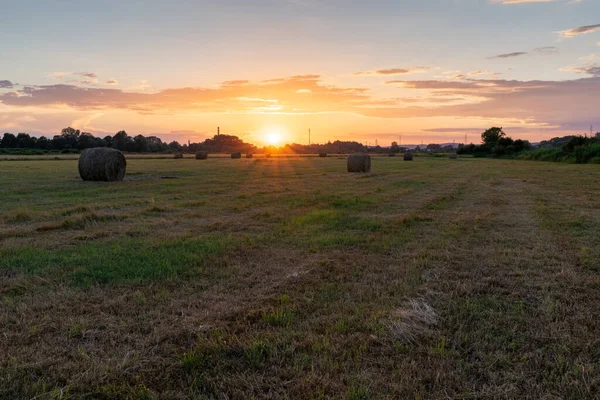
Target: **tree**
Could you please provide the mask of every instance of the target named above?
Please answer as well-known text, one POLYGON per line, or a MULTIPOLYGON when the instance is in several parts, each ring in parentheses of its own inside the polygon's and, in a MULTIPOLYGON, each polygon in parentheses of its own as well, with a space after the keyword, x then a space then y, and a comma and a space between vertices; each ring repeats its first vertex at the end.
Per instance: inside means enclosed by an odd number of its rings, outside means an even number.
POLYGON ((442 151, 442 147, 441 145, 432 143, 433 144, 428 144, 426 147, 426 151, 429 152, 440 152, 442 151))
POLYGON ((5 133, 2 139, 0 146, 4 148, 15 148, 17 145, 17 140, 15 135, 11 133, 5 133))
POLYGON ((172 151, 180 151, 181 149, 181 145, 176 141, 172 141, 172 142, 168 144, 169 149, 172 151))
POLYGON ((37 138, 33 137, 32 138, 29 134, 23 133, 19 133, 16 137, 16 146, 14 147, 21 148, 36 148, 37 138))
POLYGON ((506 136, 504 132, 503 133, 503 128, 493 127, 492 127, 481 134, 481 138, 483 143, 489 145, 496 145, 500 139, 506 136))
POLYGON ((128 134, 124 131, 120 131, 114 135, 111 141, 111 147, 122 151, 126 150, 127 144, 128 134))
POLYGON ((44 136, 41 136, 37 141, 36 147, 43 150, 47 150, 51 148, 51 141, 44 136))
POLYGON ((147 152, 148 150, 148 141, 142 134, 135 136, 133 140, 135 145, 135 150, 133 151, 140 152, 147 152))
POLYGON ((76 148, 83 150, 88 148, 97 147, 96 144, 96 139, 92 134, 87 132, 84 132, 80 134, 78 142, 76 146, 76 148))
POLYGON ((400 147, 397 142, 393 141, 390 148, 391 153, 399 153, 400 151, 400 147))

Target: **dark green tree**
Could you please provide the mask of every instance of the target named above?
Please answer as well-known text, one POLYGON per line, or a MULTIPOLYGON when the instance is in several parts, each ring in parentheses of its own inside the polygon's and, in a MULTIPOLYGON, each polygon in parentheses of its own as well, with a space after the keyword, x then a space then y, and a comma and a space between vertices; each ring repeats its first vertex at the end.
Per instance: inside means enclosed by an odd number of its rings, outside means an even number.
POLYGON ((503 128, 493 127, 492 127, 481 134, 481 138, 483 143, 487 145, 491 145, 492 146, 497 144, 500 139, 506 136, 504 132, 503 133, 503 128))
POLYGON ((111 143, 111 147, 122 151, 126 150, 128 140, 128 134, 124 131, 119 131, 119 132, 115 134, 112 138, 111 143))
POLYGON ((5 133, 0 144, 1 147, 6 148, 12 148, 16 147, 17 141, 16 137, 14 134, 10 133, 5 133))

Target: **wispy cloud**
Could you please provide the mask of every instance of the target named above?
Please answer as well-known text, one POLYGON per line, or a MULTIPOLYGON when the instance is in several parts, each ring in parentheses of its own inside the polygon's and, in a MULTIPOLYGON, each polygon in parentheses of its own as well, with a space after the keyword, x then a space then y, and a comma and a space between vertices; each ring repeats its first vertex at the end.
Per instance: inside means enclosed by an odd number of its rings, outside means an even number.
POLYGON ((533 49, 533 52, 547 54, 555 54, 559 52, 559 50, 557 47, 553 46, 548 46, 544 47, 540 47, 533 49))
POLYGON ((559 70, 562 72, 570 72, 582 74, 589 75, 593 77, 600 77, 600 64, 589 64, 589 65, 578 67, 571 67, 573 66, 562 68, 559 70))
POLYGON ((87 72, 75 72, 77 73, 73 73, 73 75, 81 76, 81 77, 93 79, 97 78, 98 76, 97 74, 92 72, 93 73, 87 72))
POLYGON ((14 85, 13 84, 11 81, 7 80, 0 80, 0 89, 12 89, 14 85))
POLYGON ((75 79, 70 79, 65 82, 74 82, 86 85, 96 84, 98 81, 98 75, 93 72, 54 72, 50 74, 50 78, 51 77, 58 80, 63 80, 68 77, 75 77, 75 79))
POLYGON ((512 58, 522 56, 528 54, 527 52, 514 52, 512 53, 508 53, 496 55, 497 56, 488 57, 488 59, 501 59, 512 58))
POLYGON ((430 67, 420 66, 422 67, 406 68, 397 68, 383 69, 371 71, 366 71, 358 72, 353 75, 357 76, 387 76, 400 75, 411 74, 424 73, 430 70, 430 67))
POLYGON ((595 25, 581 26, 581 27, 569 29, 561 31, 558 32, 561 37, 567 38, 571 38, 575 37, 579 35, 586 34, 596 31, 600 30, 600 23, 595 25))
POLYGON ((488 70, 480 70, 476 71, 472 71, 465 73, 456 72, 443 73, 444 78, 448 79, 463 80, 468 79, 479 76, 492 75, 501 75, 501 73, 488 70))
POLYGON ((104 84, 109 85, 118 85, 118 81, 114 79, 111 79, 104 82, 106 83, 104 84))
POLYGON ((69 72, 52 72, 54 73, 50 73, 49 76, 55 79, 59 79, 58 80, 62 79, 68 75, 72 74, 69 72))

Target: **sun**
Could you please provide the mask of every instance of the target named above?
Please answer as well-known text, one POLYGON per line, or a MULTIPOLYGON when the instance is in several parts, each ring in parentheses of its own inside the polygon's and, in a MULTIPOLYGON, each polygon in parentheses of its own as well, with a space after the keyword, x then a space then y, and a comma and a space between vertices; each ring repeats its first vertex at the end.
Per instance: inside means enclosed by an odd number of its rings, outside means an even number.
POLYGON ((266 134, 266 142, 270 145, 277 145, 281 143, 282 141, 282 135, 278 132, 270 132, 266 134))

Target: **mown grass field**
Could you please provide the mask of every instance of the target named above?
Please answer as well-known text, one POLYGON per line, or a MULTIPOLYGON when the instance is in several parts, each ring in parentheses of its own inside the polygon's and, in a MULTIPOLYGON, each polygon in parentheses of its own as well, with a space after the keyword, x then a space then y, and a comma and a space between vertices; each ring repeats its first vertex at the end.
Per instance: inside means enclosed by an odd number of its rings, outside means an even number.
POLYGON ((418 158, 412 163, 389 157, 375 157, 371 174, 347 174, 343 157, 316 158, 175 160, 129 159, 126 181, 115 183, 82 182, 78 177, 76 160, 0 161, 0 399, 334 399, 598 398, 600 389, 600 170, 597 166, 499 160, 418 158))

